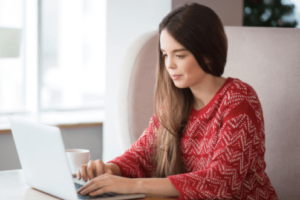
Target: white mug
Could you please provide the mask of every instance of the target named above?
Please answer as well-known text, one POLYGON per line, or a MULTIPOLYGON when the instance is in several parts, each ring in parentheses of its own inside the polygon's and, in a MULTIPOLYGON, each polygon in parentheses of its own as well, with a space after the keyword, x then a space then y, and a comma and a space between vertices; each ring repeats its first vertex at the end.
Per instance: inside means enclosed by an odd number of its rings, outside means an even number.
POLYGON ((78 170, 83 165, 88 163, 90 159, 90 151, 85 149, 67 149, 66 151, 67 157, 71 171, 71 172, 73 175, 77 174, 78 170))

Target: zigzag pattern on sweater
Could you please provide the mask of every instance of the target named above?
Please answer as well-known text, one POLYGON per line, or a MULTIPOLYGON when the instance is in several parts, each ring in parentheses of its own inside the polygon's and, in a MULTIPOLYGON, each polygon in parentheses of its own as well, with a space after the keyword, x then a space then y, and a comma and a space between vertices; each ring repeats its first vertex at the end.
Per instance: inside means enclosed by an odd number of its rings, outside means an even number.
MULTIPOLYGON (((256 93, 252 87, 245 83, 237 79, 228 78, 226 82, 209 104, 199 111, 193 110, 190 114, 186 128, 181 139, 181 151, 182 157, 187 173, 174 175, 167 177, 172 183, 181 195, 176 199, 254 199, 258 200, 263 199, 274 200, 278 199, 275 191, 270 182, 269 178, 265 172, 266 164, 264 160, 265 146, 264 124, 263 115, 260 103, 256 93)), ((157 121, 154 114, 151 119, 148 127, 141 136, 124 154, 110 161, 117 164, 125 177, 141 178, 142 177, 150 177, 152 171, 153 147, 156 141, 157 121)))

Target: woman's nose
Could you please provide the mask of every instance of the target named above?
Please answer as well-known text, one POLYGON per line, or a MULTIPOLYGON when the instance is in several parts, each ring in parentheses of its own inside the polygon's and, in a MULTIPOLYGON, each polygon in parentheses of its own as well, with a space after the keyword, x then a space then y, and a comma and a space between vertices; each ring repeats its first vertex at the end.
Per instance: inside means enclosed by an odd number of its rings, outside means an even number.
POLYGON ((169 68, 175 68, 175 64, 172 58, 168 57, 167 59, 166 57, 165 64, 168 69, 169 68))

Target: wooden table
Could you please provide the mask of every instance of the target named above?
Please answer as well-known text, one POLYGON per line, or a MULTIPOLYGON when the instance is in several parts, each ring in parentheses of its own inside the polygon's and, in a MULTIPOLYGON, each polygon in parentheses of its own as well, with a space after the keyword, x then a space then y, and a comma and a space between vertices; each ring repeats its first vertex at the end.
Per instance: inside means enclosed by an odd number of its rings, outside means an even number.
MULTIPOLYGON (((56 200, 60 198, 58 198, 42 192, 38 190, 32 188, 27 185, 22 170, 9 170, 7 171, 0 171, 0 199, 7 200, 56 200)), ((165 198, 146 195, 148 196, 142 200, 172 200, 169 198, 165 198)), ((75 177, 74 180, 78 180, 75 177)))

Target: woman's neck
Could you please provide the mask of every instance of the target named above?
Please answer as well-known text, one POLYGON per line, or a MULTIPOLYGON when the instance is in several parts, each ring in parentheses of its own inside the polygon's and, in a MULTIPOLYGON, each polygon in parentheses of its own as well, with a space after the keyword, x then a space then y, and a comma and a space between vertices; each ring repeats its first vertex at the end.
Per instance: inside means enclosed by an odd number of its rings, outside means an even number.
POLYGON ((208 74, 207 74, 200 83, 191 87, 190 88, 193 94, 195 101, 194 105, 194 109, 199 110, 206 106, 218 91, 224 84, 226 80, 224 77, 218 77, 208 74))

